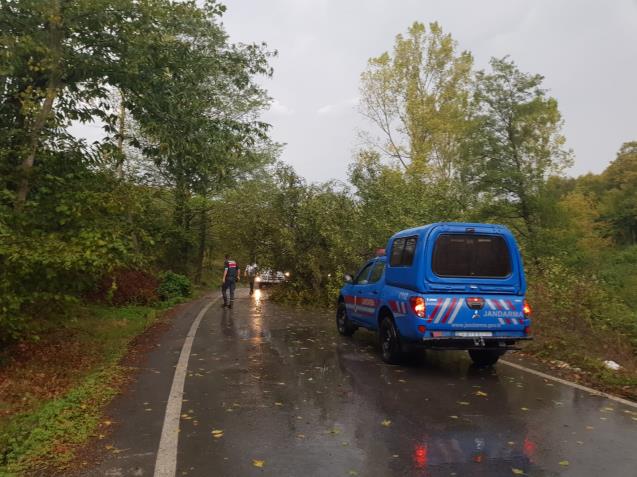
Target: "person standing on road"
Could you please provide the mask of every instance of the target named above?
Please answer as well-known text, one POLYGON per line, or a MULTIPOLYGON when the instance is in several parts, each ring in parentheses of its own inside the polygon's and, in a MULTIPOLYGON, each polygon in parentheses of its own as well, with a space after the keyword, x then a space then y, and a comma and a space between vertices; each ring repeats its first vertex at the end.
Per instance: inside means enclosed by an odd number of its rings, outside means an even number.
POLYGON ((250 295, 253 295, 254 291, 254 285, 257 272, 257 267, 256 263, 254 263, 247 266, 246 267, 245 272, 248 278, 250 289, 250 295))
POLYGON ((222 308, 226 307, 231 308, 233 307, 235 289, 236 287, 236 283, 240 278, 240 270, 237 262, 231 259, 229 255, 225 255, 224 269, 222 281, 222 290, 223 302, 222 308), (230 299, 228 303, 227 290, 229 290, 230 299))

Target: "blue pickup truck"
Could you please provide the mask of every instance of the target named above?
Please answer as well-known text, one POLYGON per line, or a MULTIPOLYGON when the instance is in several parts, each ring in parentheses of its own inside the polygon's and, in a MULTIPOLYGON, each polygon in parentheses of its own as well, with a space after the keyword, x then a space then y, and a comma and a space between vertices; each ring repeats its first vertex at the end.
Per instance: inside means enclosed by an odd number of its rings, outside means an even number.
POLYGON ((516 342, 530 340, 530 307, 525 298, 526 284, 521 256, 514 237, 508 229, 499 225, 468 223, 436 223, 398 232, 389 239, 385 253, 367 262, 355 276, 345 275, 345 284, 339 294, 336 318, 337 327, 340 334, 350 337, 360 326, 378 332, 383 360, 393 364, 399 362, 404 352, 421 348, 467 350, 474 363, 479 366, 493 365, 505 351, 516 348, 516 342))

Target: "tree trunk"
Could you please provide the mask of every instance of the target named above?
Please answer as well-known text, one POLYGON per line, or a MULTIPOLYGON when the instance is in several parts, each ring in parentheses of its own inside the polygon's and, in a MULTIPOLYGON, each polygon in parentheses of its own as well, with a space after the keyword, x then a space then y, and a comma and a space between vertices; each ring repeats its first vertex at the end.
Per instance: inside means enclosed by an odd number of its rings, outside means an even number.
POLYGON ((46 92, 42 106, 36 116, 29 134, 27 154, 21 164, 22 177, 18 187, 15 208, 20 211, 26 202, 30 188, 30 179, 39 145, 41 133, 45 127, 53 109, 53 105, 61 85, 61 69, 63 33, 61 26, 61 7, 60 0, 51 0, 52 8, 48 27, 49 45, 54 60, 46 88, 46 92))
POLYGON ((120 91, 120 103, 119 107, 118 130, 118 134, 117 147, 119 152, 119 156, 117 160, 116 170, 116 174, 119 179, 124 179, 124 172, 123 168, 125 160, 125 154, 123 149, 125 132, 125 120, 126 112, 124 104, 124 99, 123 92, 120 91))
POLYGON ((204 259, 206 247, 207 235, 207 217, 206 208, 202 207, 200 211, 199 238, 198 248, 197 265, 195 280, 196 284, 200 284, 202 279, 204 259))
POLYGON ((176 259, 173 263, 174 268, 183 273, 187 273, 190 248, 188 242, 188 234, 190 227, 189 195, 187 185, 184 177, 178 177, 175 186, 175 201, 174 222, 179 232, 178 237, 178 243, 176 243, 176 259))
POLYGON ((53 104, 57 94, 57 86, 54 78, 51 78, 47 87, 47 93, 43 104, 35 120, 31 131, 29 143, 29 151, 27 155, 23 160, 21 164, 21 170, 22 176, 17 193, 16 204, 16 209, 21 210, 25 204, 30 188, 30 177, 34 164, 40 140, 40 135, 46 123, 53 108, 53 104))

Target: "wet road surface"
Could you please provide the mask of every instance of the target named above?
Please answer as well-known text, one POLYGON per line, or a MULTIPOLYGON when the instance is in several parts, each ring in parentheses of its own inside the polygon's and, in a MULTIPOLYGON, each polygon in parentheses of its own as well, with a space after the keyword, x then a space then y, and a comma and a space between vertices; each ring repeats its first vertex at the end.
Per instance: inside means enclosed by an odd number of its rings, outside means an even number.
MULTIPOLYGON (((196 334, 188 366, 180 424, 176 475, 201 476, 512 476, 637 476, 637 409, 499 364, 491 369, 475 369, 463 352, 428 353, 426 357, 416 357, 400 367, 382 363, 374 334, 360 329, 351 340, 337 335, 332 313, 315 313, 274 305, 258 293, 253 298, 241 291, 233 311, 214 306, 206 313, 196 334)), ((175 330, 170 331, 131 391, 117 400, 109 411, 119 423, 105 447, 112 450, 98 468, 91 469, 86 475, 152 475, 171 375, 183 338, 196 310, 195 304, 175 330)))

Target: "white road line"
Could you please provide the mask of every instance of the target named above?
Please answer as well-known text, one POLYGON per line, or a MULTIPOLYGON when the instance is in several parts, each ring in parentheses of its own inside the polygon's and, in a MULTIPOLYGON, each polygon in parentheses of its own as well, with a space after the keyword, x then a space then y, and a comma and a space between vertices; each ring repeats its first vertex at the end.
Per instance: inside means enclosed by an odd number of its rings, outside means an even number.
POLYGON ((536 375, 545 379, 551 380, 597 396, 600 396, 620 403, 630 407, 637 408, 637 402, 635 402, 591 388, 553 376, 547 374, 506 360, 500 359, 499 362, 508 366, 536 375))
POLYGON ((187 370, 188 363, 195 335, 203 317, 210 307, 220 299, 216 298, 205 306, 199 313, 193 322, 183 344, 175 372, 166 408, 165 416, 154 471, 154 477, 174 477, 176 473, 178 442, 178 436, 183 395, 183 391, 187 370))

